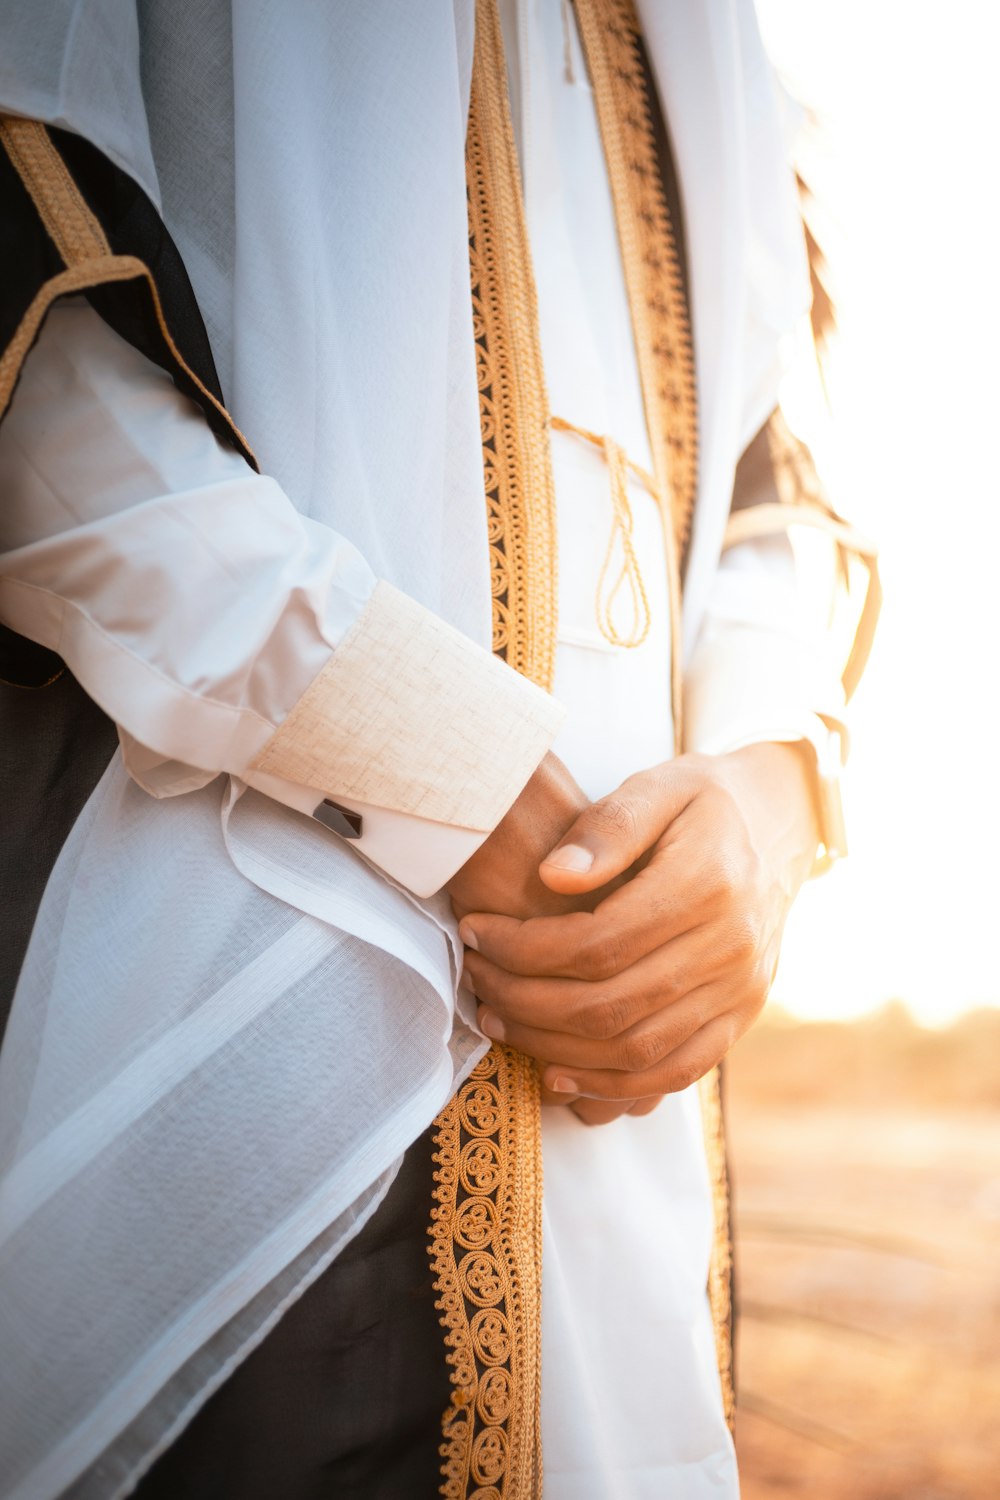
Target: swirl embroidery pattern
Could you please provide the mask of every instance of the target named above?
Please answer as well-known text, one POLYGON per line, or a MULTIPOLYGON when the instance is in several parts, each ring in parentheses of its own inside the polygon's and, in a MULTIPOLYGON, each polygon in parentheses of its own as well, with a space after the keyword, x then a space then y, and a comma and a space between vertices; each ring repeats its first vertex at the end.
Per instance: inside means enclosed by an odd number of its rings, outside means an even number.
POLYGON ((591 81, 611 187, 655 471, 661 494, 670 495, 674 535, 679 555, 687 543, 696 497, 698 477, 698 417, 692 339, 676 239, 661 178, 649 96, 641 59, 641 32, 633 0, 573 0, 591 81))
POLYGON ((451 1408, 445 1413, 441 1494, 448 1500, 528 1500, 540 1494, 541 1470, 539 1431, 539 1327, 541 1204, 538 1080, 529 1060, 505 1047, 493 1046, 438 1121, 435 1182, 430 1248, 454 1387, 451 1408))
POLYGON ((502 44, 495 0, 478 0, 476 24, 476 48, 466 148, 473 319, 479 389, 493 605, 493 649, 516 670, 551 691, 555 665, 557 552, 554 490, 549 443, 549 409, 541 357, 537 307, 513 132, 510 122, 502 44))
MULTIPOLYGON (((504 1047, 494 1046, 435 1122, 435 1189, 429 1245, 454 1390, 443 1421, 441 1494, 448 1500, 536 1500, 541 1493, 540 1390, 541 1169, 540 1095, 534 1063, 504 1047)), ((472 296, 489 538, 495 653, 543 688, 552 689, 556 644, 556 527, 548 428, 549 412, 542 365, 536 299, 521 193, 496 0, 477 0, 475 52, 466 151, 472 296)))

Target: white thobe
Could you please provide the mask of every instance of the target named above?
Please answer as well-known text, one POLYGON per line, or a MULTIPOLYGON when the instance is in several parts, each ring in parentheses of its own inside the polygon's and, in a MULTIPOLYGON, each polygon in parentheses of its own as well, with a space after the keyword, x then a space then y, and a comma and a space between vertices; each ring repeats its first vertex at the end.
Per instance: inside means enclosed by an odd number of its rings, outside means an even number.
MULTIPOLYGON (((737 1494, 735 1457, 723 1413, 707 1287, 713 1211, 696 1089, 667 1097, 654 1113, 590 1130, 565 1108, 543 1111, 544 1192, 542 1422, 545 1492, 549 1500, 700 1500, 737 1494)), ((653 470, 609 186, 591 90, 574 29, 568 79, 563 14, 555 1, 502 8, 539 310, 543 359, 552 413, 599 434, 609 434, 648 472, 653 470)), ((670 758, 673 746, 670 697, 670 614, 662 527, 657 502, 633 475, 627 485, 636 547, 652 625, 643 644, 631 649, 611 644, 598 629, 596 606, 600 568, 612 519, 608 472, 601 451, 571 432, 552 433, 552 457, 558 517, 560 598, 555 693, 569 712, 554 747, 591 798, 610 792, 632 772, 670 758)), ((627 631, 629 611, 620 604, 616 618, 627 631)))
MULTIPOLYGON (((543 1125, 546 1177, 543 1351, 543 1438, 549 1497, 637 1500, 665 1494, 731 1496, 736 1486, 734 1459, 723 1419, 706 1292, 711 1213, 696 1094, 690 1091, 666 1100, 654 1114, 588 1132, 569 1112, 549 1112, 543 1125)), ((508 16, 530 239, 538 284, 543 355, 553 413, 620 441, 635 462, 651 467, 607 180, 583 61, 573 36, 574 80, 563 76, 564 15, 557 0, 540 0, 508 16)), ((636 541, 653 627, 639 649, 612 647, 596 628, 595 593, 611 519, 607 472, 599 452, 571 433, 554 433, 552 443, 559 530, 560 626, 555 693, 569 712, 556 748, 591 796, 608 791, 628 773, 669 757, 673 738, 669 700, 669 614, 660 522, 654 501, 641 485, 629 483, 636 541)), ((835 713, 839 702, 827 664, 818 660, 812 680, 783 671, 790 653, 809 656, 790 604, 788 555, 782 548, 744 548, 723 567, 702 631, 713 643, 711 684, 698 684, 698 649, 687 674, 704 712, 689 725, 689 744, 720 752, 755 739, 811 736, 817 712, 835 713), (725 673, 727 637, 742 668, 750 636, 770 697, 738 669, 725 673)), ((43 559, 47 537, 80 548, 114 528, 125 508, 142 505, 163 573, 184 577, 192 599, 211 599, 209 547, 192 577, 189 539, 171 521, 178 509, 133 482, 137 467, 108 441, 88 474, 73 461, 74 515, 44 515, 59 497, 31 496, 38 537, 18 535, 16 545, 43 559)), ((214 711, 217 681, 239 678, 241 648, 266 686, 272 722, 287 712, 350 626, 350 608, 308 638, 295 671, 287 671, 287 636, 225 640, 225 661, 213 663, 203 636, 192 641, 193 682, 175 669, 185 643, 165 637, 144 644, 163 696, 149 712, 162 717, 171 677, 185 679, 167 709, 183 718, 185 694, 199 699, 199 712, 214 711)), ((221 502, 226 484, 257 489, 271 482, 248 477, 241 460, 222 451, 178 396, 170 421, 188 434, 184 450, 163 441, 156 414, 129 413, 127 443, 141 446, 145 419, 161 489, 219 486, 221 502)), ((117 631, 121 582, 107 569, 89 578, 97 679, 112 683, 123 652, 144 648, 132 628, 117 631)), ((88 395, 111 412, 129 406, 125 388, 145 362, 101 329, 105 359, 88 395)), ((89 311, 70 307, 55 314, 29 366, 38 380, 58 353, 60 319, 78 356, 89 311)), ((273 609, 278 586, 294 599, 303 582, 250 570, 240 579, 246 618, 273 609)), ((141 714, 126 741, 137 777, 148 776, 141 714)), ((234 510, 230 524, 247 544, 269 510, 234 510)), ((334 600, 341 611, 358 561, 353 553, 333 566, 342 586, 334 600)), ((369 596, 371 577, 361 568, 355 590, 357 612, 369 596)), ((163 377, 150 377, 162 410, 174 397, 163 377)), ((277 496, 268 496, 277 536, 288 521, 277 496)), ((320 549, 302 548, 304 566, 330 565, 320 549)), ((428 825, 427 840, 449 839, 454 830, 428 825)))

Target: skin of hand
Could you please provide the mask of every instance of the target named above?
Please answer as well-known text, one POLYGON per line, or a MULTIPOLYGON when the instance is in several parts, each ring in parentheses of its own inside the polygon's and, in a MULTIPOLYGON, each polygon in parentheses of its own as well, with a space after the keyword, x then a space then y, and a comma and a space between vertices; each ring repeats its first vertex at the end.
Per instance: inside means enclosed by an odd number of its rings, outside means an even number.
MULTIPOLYGON (((592 910, 607 891, 598 890, 579 895, 561 893, 542 881, 539 863, 566 834, 590 803, 562 762, 551 752, 547 754, 509 811, 474 856, 456 873, 447 887, 457 917, 474 910, 524 918, 592 910)), ((623 1106, 610 1107, 597 1101, 575 1101, 564 1094, 554 1094, 542 1084, 542 1095, 545 1105, 571 1105, 578 1111, 593 1110, 594 1118, 587 1123, 602 1123, 601 1111, 610 1119, 622 1112, 623 1106)))
POLYGON ((542 881, 539 865, 555 844, 560 843, 583 811, 591 804, 561 761, 549 751, 499 825, 446 886, 458 918, 472 911, 494 913, 521 920, 536 916, 553 916, 592 909, 599 897, 592 889, 580 895, 542 881))
POLYGON ((614 794, 582 810, 538 869, 548 890, 570 898, 591 896, 630 870, 632 876, 587 910, 525 918, 476 910, 464 918, 459 930, 467 946, 466 972, 478 998, 482 1030, 541 1060, 543 1088, 564 1098, 587 1123, 601 1123, 627 1110, 644 1114, 665 1094, 688 1087, 718 1062, 758 1015, 772 982, 786 915, 812 864, 818 840, 808 746, 766 743, 714 758, 690 754, 631 777, 614 794))

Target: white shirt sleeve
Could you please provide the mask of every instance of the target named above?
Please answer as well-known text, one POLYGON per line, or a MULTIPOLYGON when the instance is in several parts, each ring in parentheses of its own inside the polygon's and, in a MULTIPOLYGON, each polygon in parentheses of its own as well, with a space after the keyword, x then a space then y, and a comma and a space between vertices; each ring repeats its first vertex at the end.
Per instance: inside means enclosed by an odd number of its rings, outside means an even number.
POLYGON ((562 712, 549 697, 429 611, 378 579, 348 540, 298 512, 274 480, 254 473, 213 435, 197 408, 178 392, 169 377, 114 333, 86 303, 75 300, 56 305, 26 363, 0 435, 0 620, 61 655, 87 691, 118 724, 125 762, 133 778, 155 797, 197 789, 224 771, 332 827, 346 827, 334 803, 362 819, 355 847, 420 896, 436 890, 469 858, 513 802, 554 738, 562 712))
POLYGON ((724 551, 685 679, 685 714, 688 748, 711 754, 725 753, 762 740, 788 741, 833 731, 846 737, 844 691, 826 622, 834 595, 826 579, 813 579, 811 594, 787 535, 743 542, 724 551))
POLYGON ((705 754, 723 754, 760 742, 806 742, 814 749, 816 764, 815 790, 823 843, 815 871, 847 852, 838 774, 848 748, 844 691, 828 624, 835 594, 835 570, 832 559, 804 571, 786 534, 744 542, 724 551, 684 681, 686 747, 705 754))

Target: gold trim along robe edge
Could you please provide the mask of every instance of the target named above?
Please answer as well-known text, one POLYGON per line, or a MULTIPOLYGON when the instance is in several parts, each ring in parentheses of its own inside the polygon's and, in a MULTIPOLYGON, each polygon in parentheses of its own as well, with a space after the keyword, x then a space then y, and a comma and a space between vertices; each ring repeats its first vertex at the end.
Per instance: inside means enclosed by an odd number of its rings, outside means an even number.
MULTIPOLYGON (((443 1422, 441 1494, 452 1500, 531 1497, 541 1494, 540 1372, 542 1207, 540 1093, 535 1064, 505 1046, 494 1046, 435 1122, 435 1184, 429 1246, 454 1389, 443 1422)), ((555 500, 549 446, 549 412, 542 365, 536 298, 509 106, 500 21, 494 0, 479 0, 466 152, 472 297, 490 553, 494 652, 549 691, 555 666, 557 594, 555 500)))
MULTIPOLYGON (((496 1044, 435 1122, 435 1185, 429 1247, 454 1389, 443 1422, 441 1494, 451 1500, 532 1500, 541 1493, 540 1377, 542 1168, 539 1087, 533 1063, 496 1044)), ((471 276, 492 578, 494 651, 541 685, 551 689, 554 667, 556 611, 556 538, 546 399, 535 292, 508 97, 500 24, 495 0, 477 0, 476 36, 467 146, 471 276)), ((697 415, 691 337, 676 243, 660 175, 637 18, 630 0, 574 0, 608 168, 659 495, 671 596, 672 692, 675 735, 681 738, 679 559, 689 532, 697 487, 697 415)), ((715 1233, 708 1291, 715 1329, 724 1410, 731 1424, 733 1413, 729 1201, 718 1069, 700 1087, 715 1214, 715 1233)))
MULTIPOLYGON (((477 1500, 526 1500, 541 1493, 540 1389, 541 1181, 540 1102, 535 1066, 509 1049, 494 1046, 435 1123, 436 1165, 430 1248, 454 1389, 443 1423, 443 1495, 477 1500)), ((540 686, 551 688, 555 662, 557 545, 546 397, 536 302, 495 0, 477 0, 476 46, 467 145, 471 277, 491 567, 494 651, 540 686)), ((102 289, 102 314, 201 406, 210 425, 256 468, 249 444, 225 409, 200 315, 186 277, 173 276, 169 298, 140 231, 147 220, 163 255, 163 224, 143 194, 137 239, 125 241, 101 199, 103 178, 92 169, 100 154, 80 137, 9 116, 0 123, 0 163, 37 249, 16 324, 8 329, 0 373, 0 409, 10 401, 20 368, 54 299, 75 291, 102 289)), ((629 0, 575 0, 608 166, 658 488, 671 502, 663 506, 665 549, 671 580, 674 722, 679 739, 679 558, 690 527, 697 472, 697 430, 690 336, 673 235, 659 176, 637 18, 629 0)), ((725 1406, 731 1415, 728 1201, 717 1075, 703 1082, 703 1110, 716 1205, 716 1239, 710 1282, 725 1406)))

